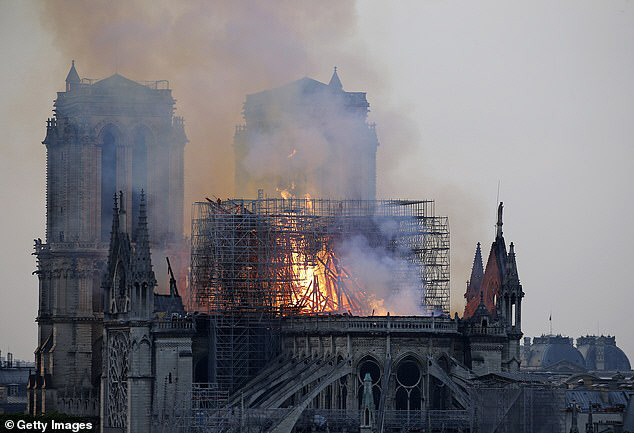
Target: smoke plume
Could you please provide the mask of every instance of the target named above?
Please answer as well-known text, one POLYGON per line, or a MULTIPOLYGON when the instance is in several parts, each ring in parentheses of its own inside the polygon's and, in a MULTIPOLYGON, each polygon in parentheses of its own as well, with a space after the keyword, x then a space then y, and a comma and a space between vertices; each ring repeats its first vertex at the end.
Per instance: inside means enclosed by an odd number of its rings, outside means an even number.
POLYGON ((98 0, 93 2, 42 2, 42 19, 55 37, 55 43, 69 59, 75 59, 81 77, 104 78, 116 72, 135 80, 169 79, 177 105, 177 113, 185 117, 187 133, 190 143, 186 149, 186 213, 189 203, 212 194, 233 195, 233 154, 231 145, 234 125, 242 122, 241 109, 246 94, 277 86, 316 71, 330 71, 333 60, 345 54, 343 47, 349 45, 355 23, 353 2, 315 3, 248 1, 217 2, 201 1, 176 2, 164 0, 115 2, 98 0))
POLYGON ((333 86, 321 84, 308 79, 302 79, 277 89, 250 96, 245 107, 245 111, 258 111, 248 116, 246 128, 236 145, 244 155, 237 163, 236 187, 238 195, 250 197, 260 188, 271 197, 287 196, 303 197, 307 196, 332 199, 375 199, 374 173, 376 145, 376 135, 366 122, 367 115, 362 95, 350 95, 333 86), (350 96, 362 96, 355 102, 360 104, 361 108, 350 102, 350 96))
POLYGON ((383 246, 372 246, 366 236, 357 235, 343 241, 338 248, 342 264, 359 283, 366 293, 375 314, 382 315, 389 313, 393 315, 422 315, 427 313, 421 304, 424 294, 424 290, 419 269, 409 262, 400 254, 387 252, 383 246))
MULTIPOLYGON (((462 221, 469 221, 465 236, 452 236, 453 263, 454 287, 453 298, 460 308, 463 286, 454 282, 465 280, 477 230, 460 192, 447 198, 433 186, 439 183, 403 163, 413 147, 422 145, 414 123, 405 116, 399 101, 389 103, 387 79, 381 77, 366 48, 356 35, 355 3, 351 1, 323 2, 210 1, 198 0, 175 2, 168 0, 82 1, 39 2, 42 22, 52 35, 56 47, 70 60, 74 58, 81 78, 105 78, 116 72, 134 80, 168 79, 176 100, 177 114, 185 118, 185 127, 190 143, 186 146, 185 227, 188 231, 190 203, 211 195, 230 196, 234 193, 233 126, 243 122, 241 115, 245 95, 276 87, 304 76, 310 76, 326 81, 333 65, 339 65, 345 90, 368 90, 370 103, 375 105, 372 120, 378 123, 379 142, 377 187, 380 196, 434 198, 449 205, 439 206, 440 211, 448 210, 453 229, 457 227, 454 216, 463 216, 462 221), (456 240, 468 240, 466 250, 456 252, 456 240), (354 80, 346 87, 346 77, 354 80)), ((307 130, 299 130, 293 142, 303 142, 292 158, 314 164, 324 155, 313 155, 314 149, 308 143, 318 143, 322 138, 307 130)), ((273 156, 273 164, 281 163, 279 156, 273 156)))

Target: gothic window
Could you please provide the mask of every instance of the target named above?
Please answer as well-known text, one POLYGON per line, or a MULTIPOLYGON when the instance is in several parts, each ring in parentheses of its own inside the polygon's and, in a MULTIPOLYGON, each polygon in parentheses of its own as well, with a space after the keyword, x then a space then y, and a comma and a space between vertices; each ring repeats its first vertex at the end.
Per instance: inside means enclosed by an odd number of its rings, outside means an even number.
POLYGON ((363 394, 363 380, 365 377, 366 373, 369 373, 372 380, 372 389, 375 408, 379 407, 381 391, 380 383, 381 375, 381 371, 379 365, 375 359, 369 356, 368 356, 359 363, 357 381, 358 379, 358 400, 359 408, 361 410, 363 394))
POLYGON ((101 143, 101 240, 105 242, 109 240, 111 228, 113 201, 114 195, 116 191, 116 152, 117 142, 114 127, 107 127, 102 134, 101 143))
POLYGON ((336 409, 346 409, 347 391, 347 374, 346 376, 341 377, 337 383, 338 387, 337 390, 336 409))
POLYGON ((127 384, 129 352, 129 336, 127 332, 121 331, 115 331, 110 333, 109 339, 108 356, 108 365, 107 402, 106 400, 108 426, 126 430, 127 422, 128 391, 127 384))
POLYGON ((418 410, 422 408, 423 383, 421 367, 419 363, 415 358, 408 356, 397 365, 396 372, 396 385, 395 406, 396 410, 403 410, 407 411, 418 410))

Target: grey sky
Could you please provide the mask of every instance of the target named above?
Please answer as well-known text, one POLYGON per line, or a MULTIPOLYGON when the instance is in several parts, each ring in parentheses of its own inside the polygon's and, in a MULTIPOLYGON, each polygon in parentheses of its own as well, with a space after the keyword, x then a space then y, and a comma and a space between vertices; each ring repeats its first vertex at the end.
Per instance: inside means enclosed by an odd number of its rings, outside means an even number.
MULTIPOLYGON (((188 147, 187 201, 200 197, 204 190, 223 197, 231 194, 230 185, 191 161, 230 160, 230 139, 245 94, 307 75, 326 82, 335 63, 346 91, 367 91, 380 142, 378 188, 381 197, 434 198, 438 213, 449 214, 452 233, 452 306, 462 314, 464 289, 476 242, 482 242, 485 256, 492 242, 498 180, 505 207, 504 231, 507 242, 515 241, 520 277, 526 294, 523 316, 524 334, 532 336, 548 332, 548 316, 552 310, 554 332, 575 336, 588 333, 611 333, 629 356, 634 356, 630 253, 634 238, 632 224, 634 112, 634 6, 628 1, 571 1, 378 2, 362 0, 344 21, 309 22, 320 29, 299 30, 279 24, 271 38, 299 38, 299 43, 283 47, 290 55, 285 65, 283 51, 273 53, 275 71, 242 34, 247 24, 236 23, 237 33, 225 41, 224 50, 236 46, 235 62, 202 63, 180 70, 167 66, 177 62, 169 48, 152 53, 166 66, 149 72, 135 63, 133 55, 117 60, 119 72, 134 79, 169 79, 192 141, 188 147), (237 74, 241 83, 252 77, 252 83, 233 86, 235 91, 222 98, 197 100, 185 79, 219 77, 228 80, 237 74), (195 129, 202 114, 223 119, 226 135, 202 146, 204 135, 195 129), (239 55, 265 63, 262 71, 246 67, 239 55)), ((0 189, 2 244, 0 251, 0 351, 12 350, 18 357, 31 359, 36 340, 37 285, 32 248, 32 238, 44 237, 45 149, 41 143, 56 91, 61 91, 71 58, 75 58, 81 76, 104 77, 115 71, 71 52, 73 46, 40 19, 44 11, 35 3, 0 0, 0 57, 2 64, 0 86, 0 189)), ((119 27, 107 28, 105 34, 163 36, 119 27)), ((169 16, 170 2, 163 2, 155 16, 169 16)), ((240 14, 229 10, 226 15, 239 21, 240 14)), ((52 2, 62 8, 70 3, 52 2)))

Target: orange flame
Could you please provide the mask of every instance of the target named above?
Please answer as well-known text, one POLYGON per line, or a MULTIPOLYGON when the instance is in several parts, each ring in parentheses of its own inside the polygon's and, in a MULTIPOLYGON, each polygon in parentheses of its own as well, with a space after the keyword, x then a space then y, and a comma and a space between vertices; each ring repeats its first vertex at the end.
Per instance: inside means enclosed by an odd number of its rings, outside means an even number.
POLYGON ((293 253, 290 258, 292 263, 292 305, 302 314, 329 313, 350 313, 356 315, 368 315, 372 313, 383 314, 382 300, 376 300, 364 292, 357 282, 342 266, 334 252, 327 247, 328 242, 324 242, 321 248, 315 256, 315 263, 308 266, 299 253, 293 253))
POLYGON ((309 193, 305 193, 304 197, 306 201, 306 209, 310 211, 312 211, 313 207, 313 202, 309 193))

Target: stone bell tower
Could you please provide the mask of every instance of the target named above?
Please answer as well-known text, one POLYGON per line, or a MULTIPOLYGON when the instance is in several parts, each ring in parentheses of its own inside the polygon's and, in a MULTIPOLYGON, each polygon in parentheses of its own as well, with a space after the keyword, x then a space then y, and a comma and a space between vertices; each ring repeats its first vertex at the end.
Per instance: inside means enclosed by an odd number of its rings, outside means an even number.
MULTIPOLYGON (((147 223, 152 250, 158 257, 170 257, 181 287, 185 287, 187 248, 183 232, 184 147, 187 140, 181 118, 174 115, 174 101, 167 81, 136 82, 117 74, 101 80, 81 79, 73 62, 65 82, 65 91, 58 93, 54 105, 54 117, 47 120, 46 137, 43 142, 47 153, 46 193, 46 239, 34 241, 39 281, 38 344, 35 352, 36 371, 29 380, 29 411, 33 414, 55 411, 85 415, 98 415, 104 300, 101 285, 107 259, 113 213, 112 202, 115 193, 122 190, 125 202, 119 205, 127 210, 127 218, 121 218, 120 223, 135 241, 137 236, 134 222, 139 220, 142 190, 146 191, 149 219, 147 223)), ((159 292, 170 289, 165 260, 158 260, 155 269, 159 292)))

